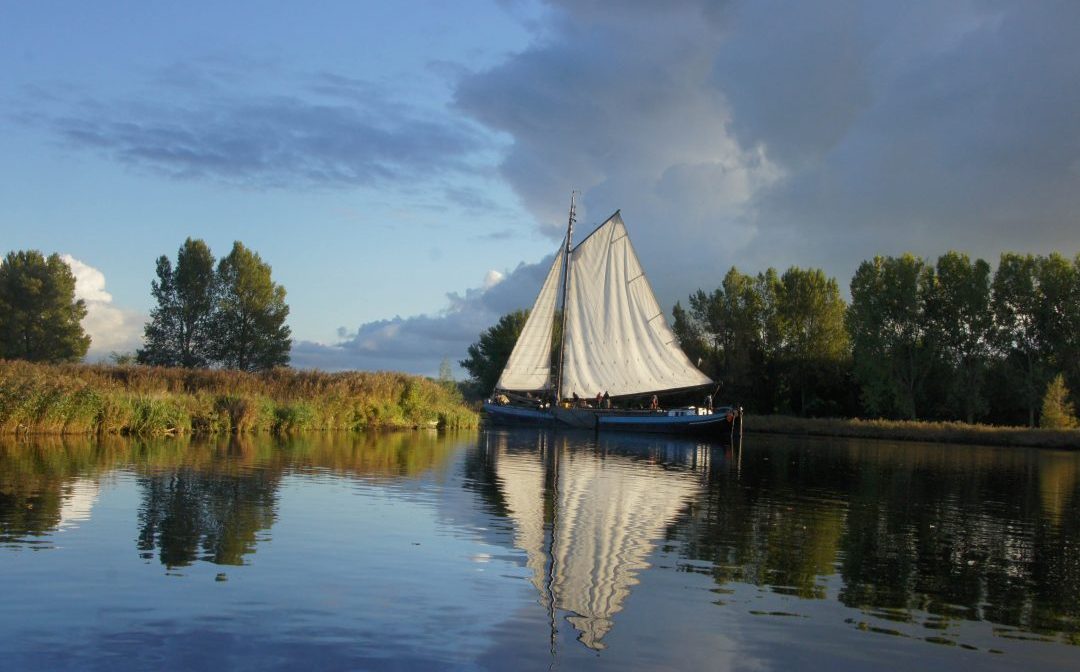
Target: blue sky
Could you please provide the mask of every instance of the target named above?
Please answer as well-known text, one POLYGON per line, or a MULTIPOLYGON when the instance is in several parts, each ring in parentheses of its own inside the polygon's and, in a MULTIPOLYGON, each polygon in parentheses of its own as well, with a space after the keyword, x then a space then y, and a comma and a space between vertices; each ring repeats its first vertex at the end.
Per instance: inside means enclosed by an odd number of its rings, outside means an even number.
POLYGON ((749 272, 794 264, 822 267, 845 287, 859 260, 908 251, 931 257, 955 248, 994 260, 1002 250, 1080 252, 1080 51, 1071 28, 1080 24, 1080 5, 1068 2, 704 2, 523 2, 495 2, 0 3, 0 251, 31 248, 71 255, 90 306, 95 355, 137 347, 157 255, 174 253, 186 236, 202 237, 220 254, 237 238, 260 253, 288 291, 297 366, 387 368, 432 374, 442 358, 459 359, 470 341, 504 311, 530 304, 562 228, 570 189, 582 191, 582 229, 620 208, 662 302, 668 307, 699 287, 714 288, 732 263, 749 272))

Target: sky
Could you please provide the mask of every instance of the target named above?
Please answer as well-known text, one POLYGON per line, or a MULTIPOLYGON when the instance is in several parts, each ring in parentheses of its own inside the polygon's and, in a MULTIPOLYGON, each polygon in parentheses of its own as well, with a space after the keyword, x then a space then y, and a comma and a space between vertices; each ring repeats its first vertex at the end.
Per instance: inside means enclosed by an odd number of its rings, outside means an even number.
POLYGON ((0 2, 0 252, 29 248, 66 256, 87 306, 92 359, 137 349, 149 310, 156 257, 174 254, 187 236, 202 238, 221 256, 236 239, 258 252, 288 292, 294 366, 326 369, 390 369, 433 375, 443 360, 455 361, 504 312, 530 306, 563 233, 571 189, 580 193, 577 238, 620 209, 651 282, 666 309, 698 288, 715 289, 732 264, 749 273, 792 265, 822 268, 845 288, 861 260, 909 251, 932 260, 951 248, 994 261, 1002 251, 1078 254, 1080 244, 1080 3, 1066 1, 788 2, 765 0, 622 2, 539 0, 352 2, 0 2))

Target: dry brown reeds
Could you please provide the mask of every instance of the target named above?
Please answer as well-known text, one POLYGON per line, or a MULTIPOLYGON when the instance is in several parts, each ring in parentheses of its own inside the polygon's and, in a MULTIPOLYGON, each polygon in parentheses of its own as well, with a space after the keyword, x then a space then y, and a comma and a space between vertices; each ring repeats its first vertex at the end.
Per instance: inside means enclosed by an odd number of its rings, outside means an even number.
POLYGON ((1080 448, 1080 430, 1058 430, 945 422, 902 421, 877 419, 836 419, 804 418, 776 415, 747 415, 745 419, 746 432, 780 433, 784 434, 862 438, 983 445, 1075 449, 1080 448))
POLYGON ((221 370, 194 370, 153 367, 66 364, 54 365, 0 360, 0 434, 26 433, 47 434, 129 434, 142 435, 264 432, 283 433, 312 430, 346 430, 427 427, 461 428, 477 426, 477 415, 465 407, 456 390, 426 378, 393 372, 363 372, 329 373, 283 369, 258 374, 221 370))

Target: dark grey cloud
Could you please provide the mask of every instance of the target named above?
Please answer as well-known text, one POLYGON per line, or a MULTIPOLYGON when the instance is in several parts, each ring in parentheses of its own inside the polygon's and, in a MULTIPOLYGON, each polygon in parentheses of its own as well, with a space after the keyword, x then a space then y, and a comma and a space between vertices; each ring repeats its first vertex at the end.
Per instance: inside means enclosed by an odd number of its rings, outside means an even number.
POLYGON ((1080 242, 1080 42, 1075 39, 1080 3, 974 0, 954 3, 838 0, 826 3, 745 0, 729 2, 632 3, 615 11, 605 3, 554 2, 541 40, 493 69, 461 78, 456 105, 479 122, 513 139, 500 171, 553 238, 562 232, 569 189, 584 190, 583 222, 596 223, 619 207, 657 289, 667 304, 700 286, 715 286, 731 263, 748 270, 793 264, 822 266, 845 284, 861 259, 910 250, 929 256, 958 248, 993 259, 1004 249, 1077 252, 1080 242))
POLYGON ((358 369, 363 370, 397 370, 426 375, 436 375, 443 359, 449 359, 454 366, 465 357, 468 346, 503 314, 531 306, 554 259, 553 254, 537 264, 521 264, 495 285, 447 295, 447 307, 436 315, 423 315, 374 321, 361 325, 354 331, 339 329, 340 341, 333 344, 322 344, 304 341, 293 344, 292 366, 328 370, 358 369))
POLYGON ((276 71, 272 65, 203 60, 171 67, 153 77, 151 90, 120 101, 85 96, 51 101, 37 110, 41 96, 26 97, 21 118, 51 132, 69 146, 98 152, 134 169, 185 179, 202 179, 257 188, 308 188, 370 185, 391 180, 406 182, 449 174, 473 172, 478 154, 492 149, 488 135, 469 122, 447 115, 443 109, 427 110, 398 101, 391 92, 375 84, 325 72, 293 77, 276 71), (274 75, 270 90, 242 80, 244 74, 274 75))

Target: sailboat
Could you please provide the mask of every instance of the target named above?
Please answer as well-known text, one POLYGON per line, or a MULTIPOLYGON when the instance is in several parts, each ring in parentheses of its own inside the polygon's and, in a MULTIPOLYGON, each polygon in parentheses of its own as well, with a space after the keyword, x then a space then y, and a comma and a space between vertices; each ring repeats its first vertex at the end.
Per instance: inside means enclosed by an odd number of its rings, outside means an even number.
POLYGON ((716 384, 693 365, 678 344, 640 264, 619 210, 575 246, 572 242, 576 203, 572 194, 567 232, 490 399, 483 405, 489 421, 505 424, 561 425, 591 429, 727 436, 740 412, 735 406, 713 407, 712 394, 705 396, 703 405, 664 409, 659 407, 659 395, 710 388, 716 384), (556 367, 551 366, 557 301, 560 295, 562 308, 556 367), (631 409, 634 404, 649 408, 631 409))

